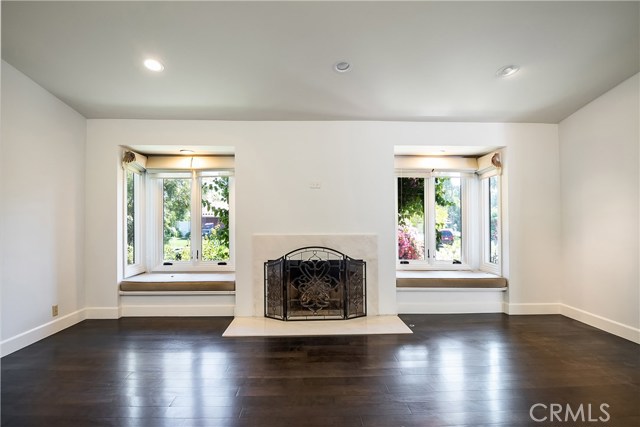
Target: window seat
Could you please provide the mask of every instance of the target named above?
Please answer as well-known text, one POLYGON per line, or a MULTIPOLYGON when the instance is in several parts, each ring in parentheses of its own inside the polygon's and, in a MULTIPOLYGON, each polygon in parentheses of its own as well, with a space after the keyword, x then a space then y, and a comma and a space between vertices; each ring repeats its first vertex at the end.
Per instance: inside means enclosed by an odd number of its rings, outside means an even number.
POLYGON ((121 281, 119 286, 120 294, 147 294, 156 293, 161 294, 165 293, 169 294, 188 293, 235 293, 235 273, 231 272, 223 273, 147 273, 127 278, 121 281))
POLYGON ((479 271, 445 271, 441 270, 437 271, 400 270, 396 272, 396 288, 468 288, 505 289, 507 286, 507 279, 497 275, 479 271))

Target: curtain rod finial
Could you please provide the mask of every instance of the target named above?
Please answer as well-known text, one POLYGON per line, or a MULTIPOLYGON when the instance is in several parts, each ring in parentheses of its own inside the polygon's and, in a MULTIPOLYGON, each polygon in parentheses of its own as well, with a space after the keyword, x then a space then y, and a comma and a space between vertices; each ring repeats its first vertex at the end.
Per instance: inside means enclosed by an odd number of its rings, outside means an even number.
POLYGON ((502 166, 501 162, 500 155, 499 153, 495 153, 491 158, 491 163, 497 168, 501 168, 502 166))
POLYGON ((124 155, 123 156, 123 163, 127 164, 135 161, 136 160, 136 156, 134 152, 130 151, 125 151, 124 155))

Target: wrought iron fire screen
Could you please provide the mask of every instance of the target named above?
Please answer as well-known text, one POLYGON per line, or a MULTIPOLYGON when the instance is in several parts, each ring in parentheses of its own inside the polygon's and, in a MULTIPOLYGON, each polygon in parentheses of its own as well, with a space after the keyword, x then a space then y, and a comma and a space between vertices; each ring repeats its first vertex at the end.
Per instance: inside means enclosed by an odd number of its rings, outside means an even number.
POLYGON ((264 263, 265 293, 265 317, 283 320, 314 320, 347 319, 366 316, 366 261, 354 259, 335 250, 323 247, 305 247, 291 252, 275 260, 270 260, 264 263))

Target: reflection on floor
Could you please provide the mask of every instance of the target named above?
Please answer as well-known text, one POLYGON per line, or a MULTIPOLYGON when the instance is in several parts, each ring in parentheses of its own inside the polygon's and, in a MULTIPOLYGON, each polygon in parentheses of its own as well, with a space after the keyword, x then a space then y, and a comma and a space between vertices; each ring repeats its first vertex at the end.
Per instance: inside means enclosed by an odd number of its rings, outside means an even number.
POLYGON ((84 321, 1 359, 1 427, 330 427, 606 427, 640 427, 640 361, 638 345, 559 315, 513 316, 495 313, 454 315, 400 315, 413 334, 252 337, 227 338, 220 336, 234 319, 227 317, 125 317, 118 319, 84 321), (562 407, 562 417, 574 415, 575 422, 551 422, 550 404, 562 407), (601 408, 611 415, 608 422, 588 422, 589 417, 607 419, 601 408))
POLYGON ((334 335, 364 335, 387 334, 412 334, 411 329, 396 316, 368 316, 349 320, 303 321, 282 321, 260 317, 236 317, 223 334, 224 337, 261 336, 311 336, 334 335))

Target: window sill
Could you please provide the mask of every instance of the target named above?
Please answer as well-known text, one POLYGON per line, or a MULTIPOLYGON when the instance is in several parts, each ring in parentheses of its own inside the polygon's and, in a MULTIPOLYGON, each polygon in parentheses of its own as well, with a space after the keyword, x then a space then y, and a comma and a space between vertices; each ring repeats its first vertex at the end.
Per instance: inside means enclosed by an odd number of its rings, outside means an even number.
POLYGON ((470 271, 470 264, 456 264, 446 263, 434 264, 430 264, 426 263, 398 264, 396 264, 396 271, 415 272, 437 272, 446 271, 459 272, 470 271))
POLYGON ((403 290, 428 288, 435 289, 483 289, 506 290, 507 286, 507 279, 503 277, 493 274, 479 271, 473 271, 467 270, 463 271, 443 270, 403 270, 401 271, 396 271, 396 287, 403 290))
POLYGON ((217 265, 217 263, 204 263, 194 267, 191 262, 175 262, 171 265, 166 265, 160 264, 153 268, 150 274, 158 274, 162 275, 173 274, 186 274, 190 273, 195 274, 204 274, 208 273, 215 274, 222 274, 227 273, 232 275, 235 271, 235 266, 230 264, 224 265, 217 265))
POLYGON ((127 278, 120 282, 119 289, 121 295, 139 295, 162 294, 162 295, 187 293, 190 294, 200 294, 221 293, 228 294, 235 293, 235 273, 149 273, 127 278))

